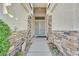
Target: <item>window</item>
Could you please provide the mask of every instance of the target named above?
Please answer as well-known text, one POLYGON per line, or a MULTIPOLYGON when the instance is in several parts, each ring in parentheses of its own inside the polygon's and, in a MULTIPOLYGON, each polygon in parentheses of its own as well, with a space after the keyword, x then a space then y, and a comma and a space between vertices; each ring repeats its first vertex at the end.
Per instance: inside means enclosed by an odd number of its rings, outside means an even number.
POLYGON ((44 17, 35 17, 35 20, 44 20, 46 18, 44 17))

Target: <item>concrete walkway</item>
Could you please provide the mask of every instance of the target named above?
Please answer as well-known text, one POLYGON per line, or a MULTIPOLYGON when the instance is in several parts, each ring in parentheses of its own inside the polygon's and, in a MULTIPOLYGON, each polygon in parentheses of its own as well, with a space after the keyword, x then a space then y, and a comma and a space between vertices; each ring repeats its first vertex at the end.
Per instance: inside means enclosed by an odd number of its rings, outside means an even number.
POLYGON ((31 41, 33 41, 28 53, 27 52, 27 56, 51 56, 52 55, 48 46, 46 38, 35 38, 31 41))

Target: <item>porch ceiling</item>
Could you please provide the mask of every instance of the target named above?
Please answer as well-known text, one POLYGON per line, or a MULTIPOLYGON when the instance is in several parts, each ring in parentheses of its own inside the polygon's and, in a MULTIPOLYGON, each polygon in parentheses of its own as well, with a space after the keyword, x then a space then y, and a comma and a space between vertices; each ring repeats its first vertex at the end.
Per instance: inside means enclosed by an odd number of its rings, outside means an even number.
POLYGON ((47 7, 48 5, 48 3, 33 3, 33 7, 47 7))

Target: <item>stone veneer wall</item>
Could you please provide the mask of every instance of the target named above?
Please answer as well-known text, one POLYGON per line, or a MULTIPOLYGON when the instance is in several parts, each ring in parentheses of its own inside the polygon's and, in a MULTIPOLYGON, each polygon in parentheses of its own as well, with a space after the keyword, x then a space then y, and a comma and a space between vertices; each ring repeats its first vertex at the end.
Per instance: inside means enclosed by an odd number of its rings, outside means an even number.
MULTIPOLYGON (((60 51, 63 55, 68 56, 72 56, 77 55, 75 56, 79 55, 79 32, 75 31, 56 31, 52 30, 52 18, 53 17, 49 16, 48 21, 48 43, 51 43, 52 44, 52 42, 55 46, 56 44, 56 46, 60 51)), ((54 45, 52 45, 52 46, 53 46, 54 45)))
POLYGON ((77 55, 75 56, 79 55, 79 32, 73 31, 53 31, 51 35, 48 39, 48 41, 56 45, 58 49, 62 52, 63 55, 68 56, 72 56, 77 55))
MULTIPOLYGON (((52 16, 49 16, 48 19, 48 39, 53 39, 52 38, 51 35, 52 37, 52 16)), ((50 41, 51 40, 49 40, 49 41, 50 41)))
POLYGON ((7 54, 8 55, 12 56, 10 55, 16 55, 16 53, 20 51, 24 53, 22 54, 25 55, 27 53, 29 46, 31 43, 31 38, 32 40, 31 33, 31 18, 28 18, 28 25, 27 23, 28 27, 27 25, 27 30, 20 31, 16 31, 12 33, 12 34, 9 38, 9 40, 11 44, 11 46, 7 54))
POLYGON ((13 32, 11 36, 10 35, 9 40, 11 44, 11 46, 8 52, 8 55, 12 56, 11 55, 13 56, 16 55, 17 52, 21 50, 22 50, 22 46, 27 39, 28 42, 26 35, 27 32, 23 31, 19 31, 17 32, 13 32))

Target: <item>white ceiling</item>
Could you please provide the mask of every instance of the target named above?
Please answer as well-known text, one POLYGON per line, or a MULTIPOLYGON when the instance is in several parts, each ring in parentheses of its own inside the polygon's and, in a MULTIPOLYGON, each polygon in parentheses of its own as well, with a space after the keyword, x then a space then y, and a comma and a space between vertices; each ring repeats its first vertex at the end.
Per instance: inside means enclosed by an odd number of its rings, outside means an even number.
POLYGON ((33 3, 33 7, 47 7, 48 5, 48 3, 33 3))

